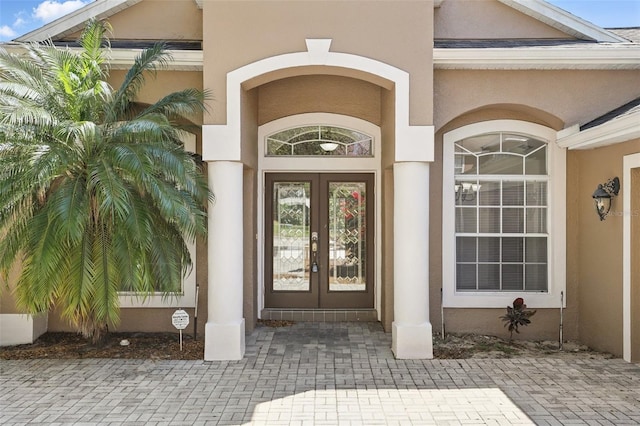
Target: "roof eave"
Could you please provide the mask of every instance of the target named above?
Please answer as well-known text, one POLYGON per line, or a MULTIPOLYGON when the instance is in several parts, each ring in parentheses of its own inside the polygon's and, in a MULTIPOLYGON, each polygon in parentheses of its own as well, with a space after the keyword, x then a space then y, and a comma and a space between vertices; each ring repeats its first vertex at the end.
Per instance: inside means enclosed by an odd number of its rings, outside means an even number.
POLYGON ((581 131, 580 132, 578 124, 558 132, 557 144, 561 147, 571 150, 580 150, 596 148, 625 142, 640 138, 640 111, 623 117, 617 118, 597 126, 581 131))
POLYGON ((592 46, 585 48, 578 47, 566 48, 537 47, 517 48, 459 48, 434 48, 433 59, 435 69, 490 69, 513 70, 524 69, 528 70, 571 69, 640 69, 640 45, 627 45, 625 46, 592 46))
POLYGON ((92 18, 103 19, 107 18, 122 10, 140 2, 141 0, 97 0, 69 14, 55 20, 41 27, 15 39, 15 41, 22 42, 38 42, 71 34, 84 28, 86 21, 92 18))
POLYGON ((580 39, 587 39, 602 42, 624 42, 628 40, 572 14, 543 0, 499 0, 500 2, 536 19, 565 33, 580 39))
MULTIPOLYGON (((203 50, 168 50, 171 56, 171 60, 167 62, 167 67, 163 70, 184 71, 203 71, 203 50)), ((109 58, 108 62, 111 69, 129 69, 133 64, 135 59, 144 49, 110 49, 109 58)))

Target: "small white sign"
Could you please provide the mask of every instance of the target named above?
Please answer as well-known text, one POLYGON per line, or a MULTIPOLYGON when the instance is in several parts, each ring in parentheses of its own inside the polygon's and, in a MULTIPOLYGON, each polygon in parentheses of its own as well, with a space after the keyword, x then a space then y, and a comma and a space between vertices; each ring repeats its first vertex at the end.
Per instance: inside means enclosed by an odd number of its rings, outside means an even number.
POLYGON ((175 328, 179 330, 183 330, 184 329, 188 326, 189 322, 189 316, 187 312, 183 310, 177 310, 173 313, 172 318, 172 323, 175 328))

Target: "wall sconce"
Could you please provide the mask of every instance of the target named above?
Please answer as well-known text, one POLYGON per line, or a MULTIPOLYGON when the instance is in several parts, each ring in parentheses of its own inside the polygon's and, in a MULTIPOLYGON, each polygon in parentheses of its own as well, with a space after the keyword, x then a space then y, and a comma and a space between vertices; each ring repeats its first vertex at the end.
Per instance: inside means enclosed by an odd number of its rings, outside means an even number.
POLYGON ((617 196, 619 192, 620 186, 619 177, 614 177, 603 184, 599 184, 598 187, 592 196, 594 200, 597 213, 601 221, 605 220, 606 217, 610 210, 612 197, 617 196))
POLYGON ((455 197, 456 201, 460 200, 461 201, 474 201, 481 186, 482 185, 466 182, 462 182, 464 183, 454 185, 455 193, 455 197))

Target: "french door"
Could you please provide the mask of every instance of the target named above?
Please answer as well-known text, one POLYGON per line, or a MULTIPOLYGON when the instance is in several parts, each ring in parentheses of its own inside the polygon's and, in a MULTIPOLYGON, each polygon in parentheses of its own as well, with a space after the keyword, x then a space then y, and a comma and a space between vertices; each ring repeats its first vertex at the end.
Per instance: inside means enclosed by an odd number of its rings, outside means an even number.
POLYGON ((373 279, 374 275, 374 203, 373 174, 285 173, 266 174, 265 185, 265 307, 270 308, 372 308, 374 303, 373 279))

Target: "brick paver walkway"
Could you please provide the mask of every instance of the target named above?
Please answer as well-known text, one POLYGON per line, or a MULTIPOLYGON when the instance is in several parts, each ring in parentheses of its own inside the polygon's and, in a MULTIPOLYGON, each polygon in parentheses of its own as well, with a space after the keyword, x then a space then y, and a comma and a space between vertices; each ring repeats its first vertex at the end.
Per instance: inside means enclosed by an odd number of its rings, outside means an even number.
POLYGON ((280 425, 313 424, 406 425, 436 424, 440 425, 575 424, 601 425, 640 424, 640 367, 620 360, 582 359, 575 360, 518 358, 509 359, 408 361, 394 359, 390 350, 390 335, 383 333, 378 323, 300 323, 291 327, 258 329, 248 337, 246 358, 236 362, 122 360, 54 360, 0 361, 0 424, 40 423, 45 424, 257 424, 280 425))

